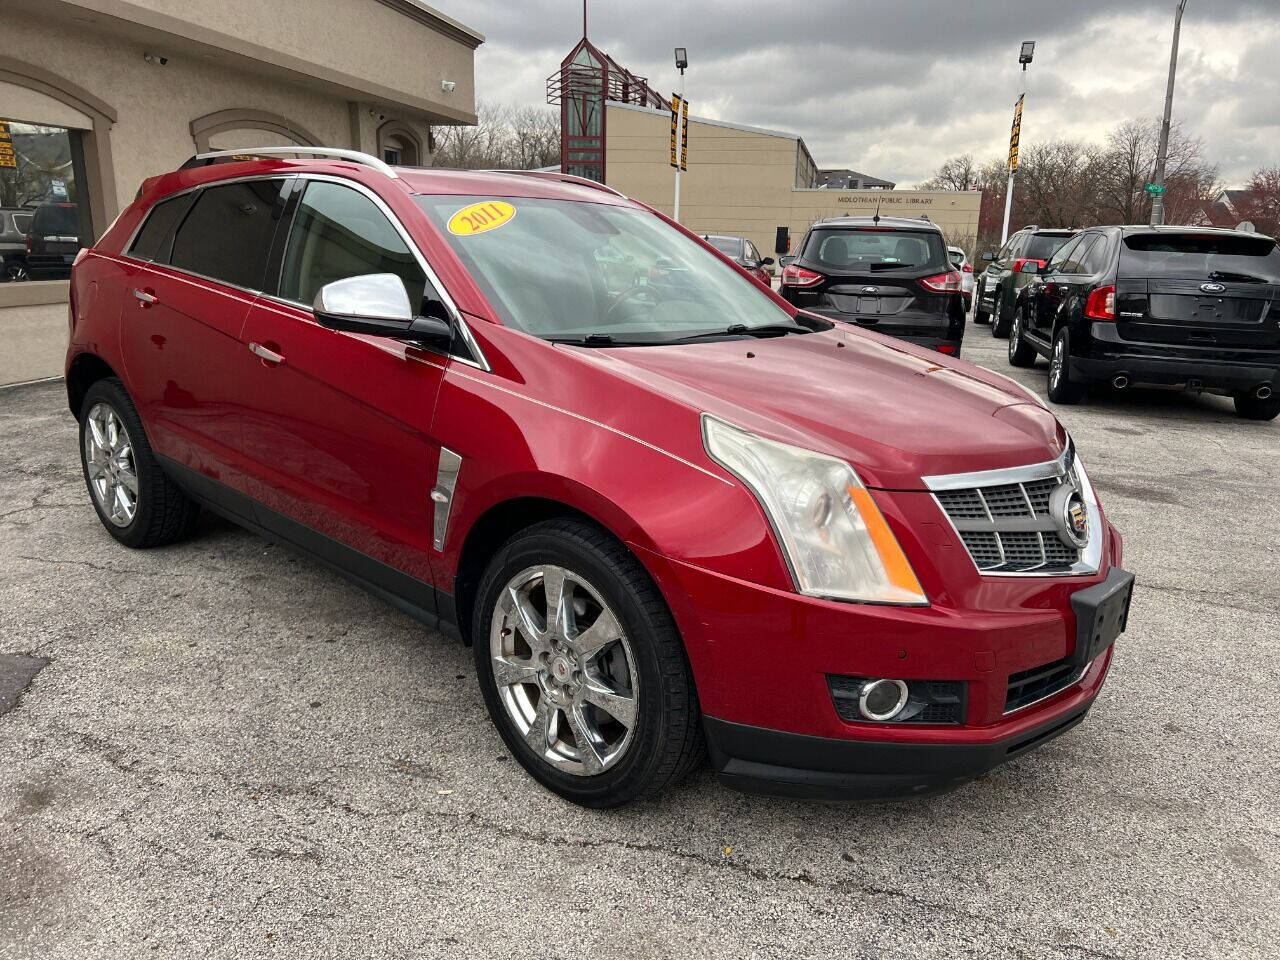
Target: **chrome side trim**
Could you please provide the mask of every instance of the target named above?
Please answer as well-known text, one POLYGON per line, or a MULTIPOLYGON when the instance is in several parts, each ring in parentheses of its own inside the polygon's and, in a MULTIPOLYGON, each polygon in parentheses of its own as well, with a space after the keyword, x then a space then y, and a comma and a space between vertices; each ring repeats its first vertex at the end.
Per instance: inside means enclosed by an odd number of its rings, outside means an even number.
POLYGON ((446 539, 451 506, 462 462, 462 457, 450 449, 441 447, 436 483, 430 495, 434 505, 433 528, 433 546, 438 551, 443 551, 446 539))
POLYGON ((349 149, 295 146, 268 146, 264 147, 214 151, 195 155, 191 160, 207 160, 228 157, 288 156, 318 157, 345 160, 369 167, 393 179, 400 179, 394 168, 378 158, 363 152, 349 149))

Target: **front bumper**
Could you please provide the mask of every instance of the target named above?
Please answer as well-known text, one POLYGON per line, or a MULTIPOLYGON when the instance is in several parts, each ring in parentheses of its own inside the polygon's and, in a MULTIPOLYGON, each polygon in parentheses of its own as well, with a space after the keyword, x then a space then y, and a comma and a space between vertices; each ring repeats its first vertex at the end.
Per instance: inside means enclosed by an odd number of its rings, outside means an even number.
POLYGON ((1103 565, 1096 575, 986 577, 979 575, 955 536, 927 518, 927 494, 877 492, 877 498, 934 603, 927 608, 841 603, 762 586, 635 547, 673 609, 693 670, 715 767, 729 785, 758 792, 853 799, 908 795, 949 789, 1067 729, 1081 719, 1101 687, 1112 659, 1111 647, 1046 695, 1008 713, 1013 681, 1070 659, 1077 649, 1077 625, 1071 597, 1105 581, 1122 560, 1122 538, 1104 521, 1103 565), (842 718, 831 693, 832 677, 888 677, 909 682, 962 682, 965 705, 958 722, 868 722, 842 718), (925 532, 927 544, 914 540, 911 532, 925 532))
POLYGON ((818 737, 732 723, 707 716, 704 729, 714 770, 725 785, 745 792, 814 800, 869 801, 935 794, 957 788, 1007 761, 1034 749, 1081 723, 1093 703, 1112 656, 1108 650, 1091 669, 1085 680, 1096 673, 1091 686, 1083 687, 1048 717, 993 739, 956 743, 892 742, 818 737))

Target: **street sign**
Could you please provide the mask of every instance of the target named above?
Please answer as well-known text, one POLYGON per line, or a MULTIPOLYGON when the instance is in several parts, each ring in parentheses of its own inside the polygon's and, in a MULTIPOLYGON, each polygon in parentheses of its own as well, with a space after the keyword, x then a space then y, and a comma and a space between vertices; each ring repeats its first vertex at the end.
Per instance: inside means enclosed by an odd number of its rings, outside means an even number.
POLYGON ((681 97, 673 94, 671 101, 670 157, 670 165, 676 169, 680 169, 680 165, 678 149, 681 97))
POLYGON ((1011 131, 1008 162, 1010 173, 1017 173, 1019 158, 1020 127, 1021 123, 1025 93, 1018 98, 1016 103, 1011 131))
POLYGON ((1153 196, 1166 194, 1166 186, 1152 183, 1146 183, 1144 188, 1145 192, 1153 196))
POLYGON ((8 123, 7 121, 0 120, 0 168, 16 168, 17 164, 8 123))

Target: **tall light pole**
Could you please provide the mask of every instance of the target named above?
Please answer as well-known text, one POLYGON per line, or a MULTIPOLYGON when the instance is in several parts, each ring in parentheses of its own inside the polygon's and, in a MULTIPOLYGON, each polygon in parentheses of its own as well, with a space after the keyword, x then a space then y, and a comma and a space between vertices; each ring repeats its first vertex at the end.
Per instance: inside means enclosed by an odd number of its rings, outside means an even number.
MULTIPOLYGON (((674 48, 675 64, 680 74, 679 96, 682 106, 685 96, 685 81, 684 76, 688 63, 686 48, 674 48)), ((678 162, 675 168, 673 218, 677 223, 680 219, 680 204, 681 168, 678 162)))
POLYGON ((1170 128, 1180 30, 1180 24, 1187 0, 1180 0, 1175 11, 1174 25, 1163 117, 1160 133, 1158 150, 1153 180, 1152 203, 1150 222, 1152 226, 1164 224, 1164 204, 1165 176, 1170 128))
POLYGON ((1027 65, 1033 60, 1035 41, 1023 41, 1020 48, 1019 61, 1021 68, 1021 91, 1015 107, 1015 115, 1011 137, 1009 164, 1009 176, 1007 185, 1005 205, 1000 244, 1003 246, 1008 236, 1017 163, 1017 150, 1019 146, 1021 118, 1027 83, 1026 76, 1027 65))

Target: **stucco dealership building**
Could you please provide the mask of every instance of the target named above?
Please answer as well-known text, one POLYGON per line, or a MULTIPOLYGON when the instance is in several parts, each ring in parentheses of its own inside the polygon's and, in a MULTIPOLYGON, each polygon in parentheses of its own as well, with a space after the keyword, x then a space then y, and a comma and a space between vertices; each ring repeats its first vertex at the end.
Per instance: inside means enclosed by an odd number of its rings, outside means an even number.
MULTIPOLYGON (((475 123, 473 52, 484 39, 479 33, 417 0, 125 0, 4 0, 0 8, 0 121, 5 121, 15 148, 15 166, 0 161, 0 208, 29 208, 52 203, 62 205, 82 244, 92 243, 130 200, 145 177, 173 169, 197 152, 257 145, 319 145, 354 148, 407 164, 430 163, 430 125, 475 123)), ((65 342, 66 280, 0 283, 0 384, 59 373, 65 342)))

